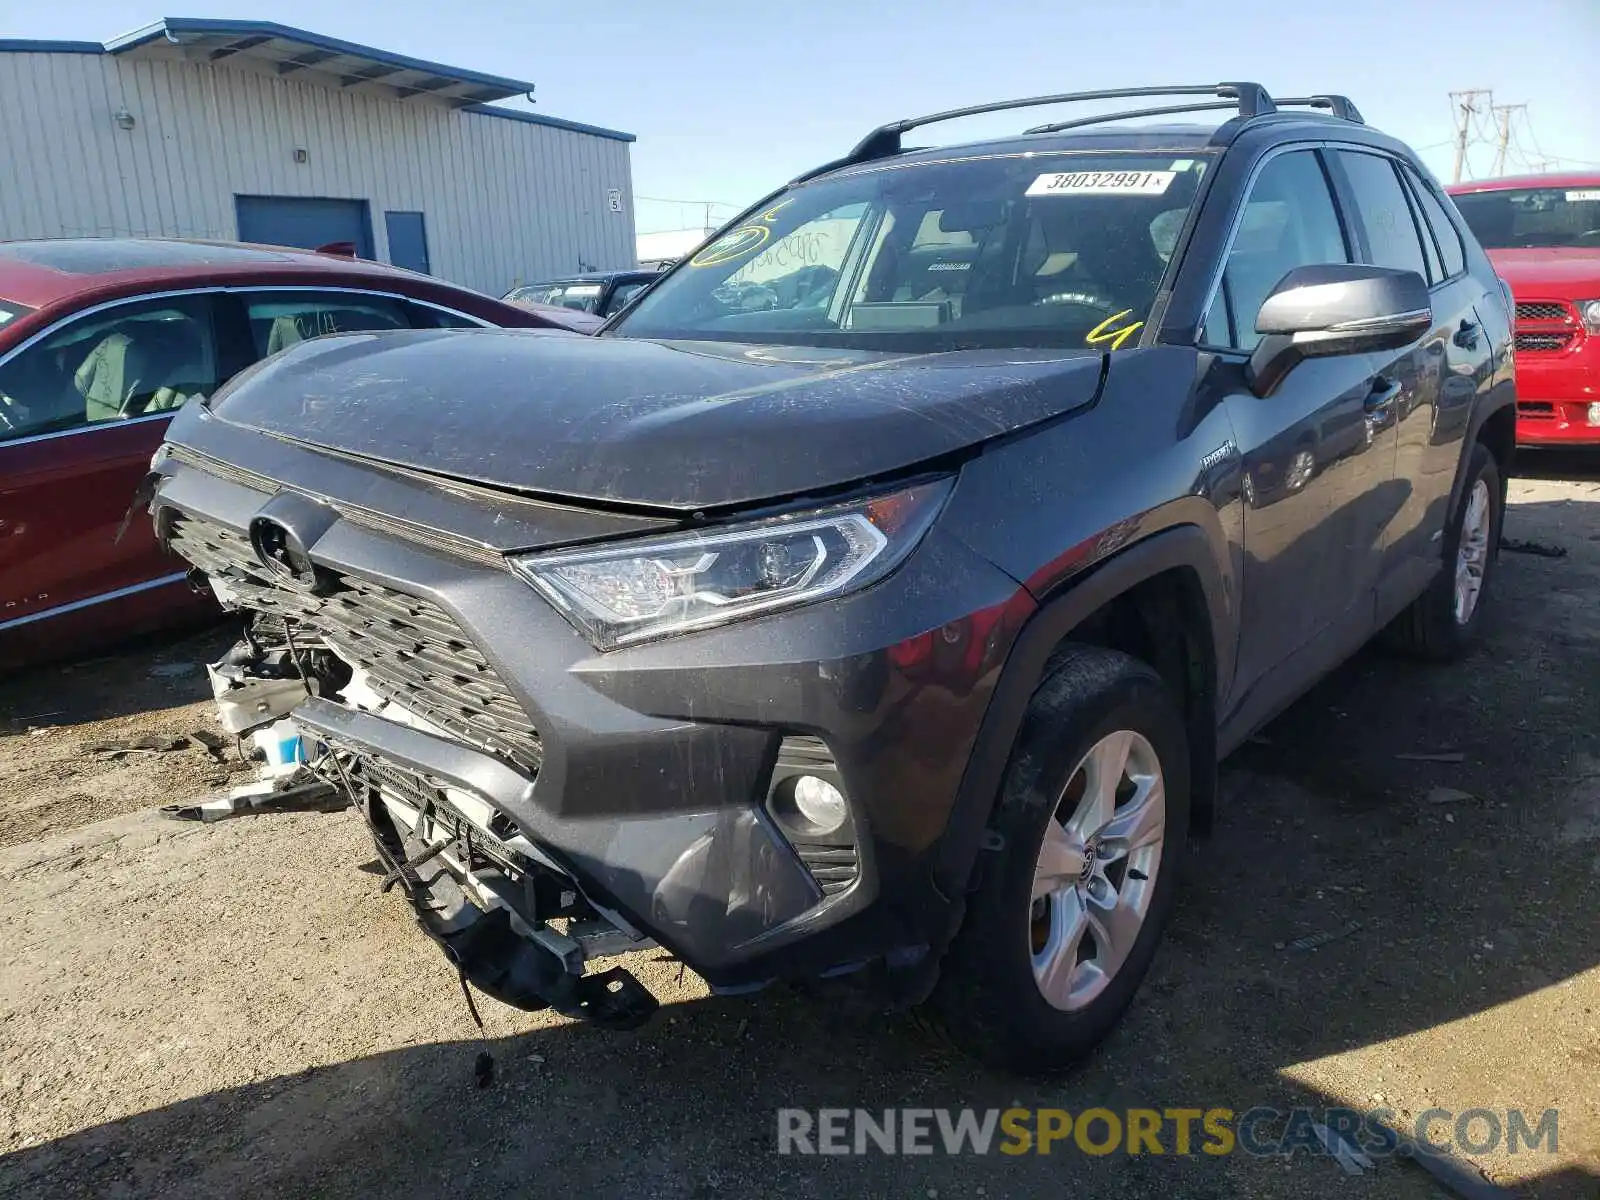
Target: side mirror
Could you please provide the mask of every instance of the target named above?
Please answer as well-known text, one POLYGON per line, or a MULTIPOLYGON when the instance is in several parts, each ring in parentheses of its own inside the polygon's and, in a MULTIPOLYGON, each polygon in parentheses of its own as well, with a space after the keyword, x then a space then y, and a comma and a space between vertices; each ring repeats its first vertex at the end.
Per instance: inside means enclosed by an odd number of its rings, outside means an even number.
POLYGON ((1255 329, 1262 337, 1247 365, 1247 381, 1255 395, 1270 396, 1290 371, 1304 359, 1399 349, 1425 335, 1433 320, 1427 284, 1417 272, 1360 264, 1324 264, 1294 268, 1281 279, 1259 310, 1255 329))

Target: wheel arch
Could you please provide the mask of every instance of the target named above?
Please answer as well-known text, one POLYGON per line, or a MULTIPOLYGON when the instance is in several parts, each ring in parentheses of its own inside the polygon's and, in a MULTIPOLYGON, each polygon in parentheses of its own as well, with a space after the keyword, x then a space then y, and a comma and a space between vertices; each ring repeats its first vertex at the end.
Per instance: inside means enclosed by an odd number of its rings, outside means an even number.
POLYGON ((1471 423, 1464 438, 1446 512, 1456 513, 1473 445, 1483 443, 1495 460, 1501 477, 1503 502, 1505 488, 1511 478, 1516 445, 1515 414, 1515 397, 1510 388, 1498 388, 1490 394, 1491 402, 1480 405, 1473 414, 1471 423))
POLYGON ((1083 642, 1126 651, 1140 657, 1178 687, 1188 722, 1194 811, 1202 827, 1215 801, 1217 710, 1222 686, 1219 649, 1232 645, 1237 632, 1230 599, 1209 536, 1195 524, 1168 527, 1121 550, 1047 598, 1024 626, 1013 644, 983 721, 934 863, 934 884, 958 911, 972 879, 1007 764, 1030 702, 1064 642, 1083 642))

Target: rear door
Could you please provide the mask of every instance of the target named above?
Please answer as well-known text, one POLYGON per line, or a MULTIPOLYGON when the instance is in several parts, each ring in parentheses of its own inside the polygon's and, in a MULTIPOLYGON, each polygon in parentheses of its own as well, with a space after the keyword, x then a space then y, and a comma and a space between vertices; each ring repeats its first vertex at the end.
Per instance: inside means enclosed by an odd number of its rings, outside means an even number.
POLYGON ((1397 524, 1394 552, 1430 574, 1441 557, 1442 537, 1469 426, 1480 397, 1492 390, 1496 375, 1496 333, 1491 324, 1499 301, 1467 267, 1462 234, 1444 201, 1438 184, 1405 163, 1399 168, 1416 203, 1421 232, 1437 253, 1437 276, 1431 281, 1435 317, 1448 335, 1433 352, 1442 359, 1438 396, 1425 428, 1419 419, 1412 430, 1402 429, 1397 458, 1397 476, 1412 480, 1415 499, 1397 524))
POLYGON ((1384 531, 1394 512, 1392 435, 1368 419, 1379 367, 1366 354, 1310 359, 1296 367, 1272 396, 1258 397, 1245 385, 1245 361, 1260 339, 1254 328, 1259 307, 1288 271, 1299 266, 1354 261, 1355 244, 1343 225, 1321 154, 1313 148, 1292 148, 1267 159, 1250 185, 1203 335, 1206 348, 1218 351, 1206 384, 1223 394, 1243 461, 1244 547, 1240 635, 1234 695, 1269 710, 1370 632, 1384 531))
POLYGON ((173 413, 186 399, 214 391, 220 378, 211 297, 198 293, 112 303, 68 317, 34 336, 0 360, 0 388, 12 418, 0 432, 0 632, 180 579, 183 568, 160 552, 147 522, 133 520, 119 542, 116 535, 173 413))
POLYGON ((1416 271, 1429 282, 1433 324, 1421 342, 1389 356, 1380 369, 1383 381, 1396 390, 1393 402, 1374 414, 1395 427, 1395 471, 1401 501, 1385 537, 1380 594, 1380 619, 1386 619, 1413 597, 1440 558, 1442 532, 1466 424, 1477 389, 1488 384, 1492 346, 1474 310, 1483 290, 1466 270, 1461 239, 1424 182, 1399 160, 1373 151, 1344 148, 1333 156, 1351 209, 1363 260, 1378 265, 1416 271))

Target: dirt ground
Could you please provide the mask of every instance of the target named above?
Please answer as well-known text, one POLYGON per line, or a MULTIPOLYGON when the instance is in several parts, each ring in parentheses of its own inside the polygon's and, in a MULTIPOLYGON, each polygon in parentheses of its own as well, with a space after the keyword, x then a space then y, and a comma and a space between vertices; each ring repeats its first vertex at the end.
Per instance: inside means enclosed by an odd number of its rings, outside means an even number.
POLYGON ((93 744, 213 729, 201 665, 228 637, 217 632, 0 684, 0 1196, 497 1195, 1023 1197, 1435 1197, 1447 1194, 1416 1166, 1390 1158, 1351 1178, 1327 1157, 1174 1156, 802 1157, 775 1154, 778 1107, 1126 1107, 1389 1106, 1404 1128, 1427 1108, 1560 1109, 1558 1151, 1465 1155, 1493 1181, 1533 1195, 1600 1196, 1600 519, 1600 471, 1560 460, 1514 485, 1506 536, 1564 550, 1565 557, 1505 553, 1488 644, 1466 664, 1434 669, 1363 652, 1226 763, 1217 832, 1197 846, 1179 913, 1136 1005, 1099 1055, 1050 1085, 999 1078, 932 1047, 908 1022, 851 991, 715 999, 656 952, 630 964, 664 1003, 657 1020, 639 1033, 612 1034, 479 999, 487 1034, 479 1040, 451 971, 416 928, 398 894, 379 895, 363 831, 353 814, 274 816, 202 826, 158 820, 152 807, 220 788, 233 771, 199 746, 115 756, 93 744), (497 1060, 493 1086, 475 1086, 474 1058, 487 1047, 497 1060), (1331 930, 1347 934, 1308 951, 1292 943, 1331 930))

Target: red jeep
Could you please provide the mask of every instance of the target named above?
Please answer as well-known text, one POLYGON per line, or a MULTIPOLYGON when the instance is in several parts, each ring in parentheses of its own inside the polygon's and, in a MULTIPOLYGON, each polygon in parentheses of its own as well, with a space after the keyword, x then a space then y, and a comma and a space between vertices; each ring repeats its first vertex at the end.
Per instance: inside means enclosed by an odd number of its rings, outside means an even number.
POLYGON ((1501 277, 1511 285, 1516 304, 1515 346, 1518 386, 1516 440, 1522 446, 1600 444, 1600 173, 1508 177, 1455 185, 1448 190, 1501 277))

